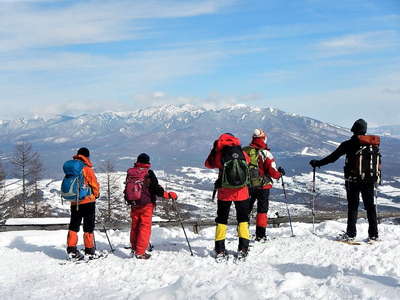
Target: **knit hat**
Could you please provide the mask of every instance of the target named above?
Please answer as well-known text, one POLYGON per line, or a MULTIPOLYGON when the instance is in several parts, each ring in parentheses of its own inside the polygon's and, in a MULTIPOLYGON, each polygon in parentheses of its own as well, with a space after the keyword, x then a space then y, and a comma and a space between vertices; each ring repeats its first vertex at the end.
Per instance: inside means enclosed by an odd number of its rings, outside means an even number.
POLYGON ((137 163, 150 164, 150 157, 145 153, 141 153, 137 158, 137 163))
POLYGON ((90 157, 90 153, 88 149, 85 147, 83 147, 79 149, 77 153, 77 155, 81 155, 86 157, 88 158, 90 157))
POLYGON ((257 129, 259 128, 255 129, 253 134, 253 138, 261 138, 265 139, 265 141, 267 140, 267 136, 264 131, 263 129, 257 129))
POLYGON ((365 135, 367 131, 367 123, 366 121, 362 119, 358 119, 353 125, 351 129, 352 132, 356 135, 365 135))

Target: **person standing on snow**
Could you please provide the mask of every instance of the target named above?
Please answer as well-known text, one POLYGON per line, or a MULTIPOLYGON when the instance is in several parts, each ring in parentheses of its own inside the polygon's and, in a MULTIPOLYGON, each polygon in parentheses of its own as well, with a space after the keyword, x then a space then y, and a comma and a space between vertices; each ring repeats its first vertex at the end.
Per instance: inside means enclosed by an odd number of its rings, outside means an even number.
POLYGON ((82 170, 84 181, 84 185, 90 187, 91 193, 78 203, 76 201, 72 201, 70 210, 71 214, 69 229, 67 237, 67 251, 68 255, 71 259, 78 260, 83 258, 83 255, 77 250, 78 234, 83 218, 83 237, 85 249, 83 252, 91 258, 95 258, 96 255, 95 250, 96 248, 94 236, 95 222, 95 210, 96 200, 100 195, 100 187, 93 169, 93 165, 89 158, 90 154, 87 148, 83 147, 78 150, 77 154, 73 156, 73 160, 78 160, 84 163, 82 170))
POLYGON ((178 195, 174 192, 164 192, 164 189, 159 185, 158 180, 155 174, 151 169, 150 158, 146 153, 143 153, 138 156, 133 168, 128 169, 124 194, 125 199, 131 206, 131 221, 130 241, 132 254, 138 259, 148 259, 152 256, 145 251, 148 249, 151 234, 152 220, 153 213, 156 203, 156 197, 163 197, 175 201, 178 195), (140 185, 140 194, 137 198, 134 193, 134 189, 138 190, 138 182, 140 185))
POLYGON ((237 229, 239 238, 238 253, 239 258, 247 256, 249 244, 249 237, 248 214, 249 204, 248 177, 248 164, 250 160, 246 153, 242 151, 240 140, 236 137, 229 133, 224 133, 215 141, 212 149, 205 162, 205 167, 212 169, 219 169, 219 175, 215 185, 218 191, 216 226, 215 243, 215 248, 216 260, 227 259, 227 253, 225 247, 225 241, 230 207, 233 201, 235 206, 238 225, 237 229), (231 178, 237 176, 236 180, 231 178))
POLYGON ((346 154, 346 162, 344 170, 345 180, 345 185, 347 194, 348 206, 348 215, 346 232, 338 236, 338 240, 349 241, 353 241, 356 236, 356 225, 358 213, 359 200, 360 192, 362 197, 367 214, 369 226, 368 232, 369 240, 378 240, 378 232, 376 206, 374 202, 374 192, 375 184, 380 181, 380 156, 379 152, 375 155, 368 154, 370 160, 367 165, 374 164, 377 166, 365 174, 361 172, 365 165, 359 163, 363 158, 363 151, 366 149, 373 149, 379 145, 379 137, 366 135, 367 129, 367 125, 366 121, 362 119, 358 119, 353 125, 351 129, 353 135, 349 140, 342 142, 335 151, 326 157, 320 160, 311 160, 310 165, 314 168, 323 166, 334 162, 342 156, 346 154))
POLYGON ((250 189, 249 216, 255 203, 257 200, 256 232, 256 241, 264 241, 268 240, 266 233, 266 228, 268 224, 269 195, 273 184, 273 179, 278 179, 283 175, 285 175, 285 170, 281 167, 277 168, 276 165, 275 160, 266 143, 267 136, 262 129, 255 129, 250 145, 242 149, 250 156, 250 189))

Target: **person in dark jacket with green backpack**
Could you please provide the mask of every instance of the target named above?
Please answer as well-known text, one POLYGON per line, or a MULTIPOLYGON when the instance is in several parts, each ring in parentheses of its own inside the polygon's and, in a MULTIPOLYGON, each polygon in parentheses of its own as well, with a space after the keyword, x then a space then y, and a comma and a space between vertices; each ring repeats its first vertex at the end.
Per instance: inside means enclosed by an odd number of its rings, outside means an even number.
POLYGON ((212 149, 205 162, 205 167, 212 169, 219 169, 219 175, 215 185, 218 191, 217 198, 218 198, 217 205, 216 229, 215 240, 215 254, 217 262, 219 262, 227 259, 227 252, 225 248, 225 243, 229 213, 232 202, 235 206, 238 225, 237 229, 239 237, 238 254, 238 259, 245 259, 248 253, 249 241, 248 211, 249 205, 248 176, 248 164, 250 161, 246 153, 242 150, 239 138, 236 137, 229 133, 224 133, 215 141, 212 149))
POLYGON ((351 129, 353 135, 349 140, 342 142, 335 151, 326 157, 320 160, 311 160, 310 165, 314 168, 323 166, 334 162, 342 156, 346 154, 346 160, 344 170, 345 182, 348 204, 348 215, 346 232, 338 236, 338 240, 350 242, 354 240, 357 234, 356 227, 360 194, 361 194, 367 214, 369 226, 368 233, 368 240, 373 241, 378 239, 378 231, 376 206, 374 202, 374 193, 375 185, 379 184, 381 179, 381 156, 379 152, 380 139, 378 136, 366 135, 367 129, 367 125, 366 121, 362 119, 358 119, 353 125, 351 129))

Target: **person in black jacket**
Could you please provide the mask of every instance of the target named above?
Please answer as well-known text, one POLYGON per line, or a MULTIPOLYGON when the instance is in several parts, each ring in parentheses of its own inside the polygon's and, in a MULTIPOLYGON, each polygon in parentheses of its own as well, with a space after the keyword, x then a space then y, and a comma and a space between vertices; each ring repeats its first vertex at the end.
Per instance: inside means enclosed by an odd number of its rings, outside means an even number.
POLYGON ((131 202, 131 215, 132 221, 131 225, 130 240, 132 252, 137 259, 148 259, 151 255, 145 252, 149 246, 149 242, 151 234, 152 220, 153 211, 155 207, 157 197, 163 197, 167 199, 173 199, 174 201, 178 198, 175 192, 165 192, 163 188, 159 185, 158 180, 155 174, 151 169, 150 158, 146 153, 143 153, 138 156, 133 168, 129 168, 126 181, 127 183, 124 193, 125 193, 125 200, 129 201, 129 182, 132 176, 136 180, 141 179, 143 183, 142 187, 141 196, 139 200, 131 202))
MULTIPOLYGON (((378 232, 376 208, 374 201, 374 191, 376 178, 372 177, 358 178, 350 176, 345 168, 345 185, 347 194, 348 206, 348 211, 347 228, 345 233, 339 235, 338 239, 348 241, 352 241, 356 236, 356 226, 358 211, 360 193, 361 193, 369 224, 368 234, 370 240, 378 240, 378 232)), ((342 156, 346 154, 346 161, 354 159, 361 146, 360 140, 360 136, 365 136, 367 129, 367 124, 365 120, 359 119, 354 124, 351 129, 353 135, 349 140, 342 142, 335 151, 326 157, 320 160, 311 160, 310 165, 314 168, 323 166, 334 162, 342 156)))

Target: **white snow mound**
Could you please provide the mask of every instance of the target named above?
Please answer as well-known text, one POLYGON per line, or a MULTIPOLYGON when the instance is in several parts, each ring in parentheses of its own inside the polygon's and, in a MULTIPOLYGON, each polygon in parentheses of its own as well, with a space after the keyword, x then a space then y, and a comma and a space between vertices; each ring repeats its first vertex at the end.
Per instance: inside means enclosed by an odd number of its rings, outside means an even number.
MULTIPOLYGON (((399 227, 390 223, 381 224, 379 229, 382 240, 372 245, 363 243, 357 247, 333 241, 334 236, 346 227, 345 220, 324 222, 316 226, 316 235, 311 234, 311 224, 293 223, 295 236, 290 238, 290 227, 286 225, 279 228, 269 228, 268 232, 274 239, 264 244, 254 244, 245 263, 237 264, 231 259, 225 264, 217 264, 211 256, 214 244, 214 228, 203 228, 198 235, 187 229, 194 256, 190 255, 182 230, 178 227, 174 228, 153 227, 152 242, 155 248, 149 261, 132 259, 124 246, 128 245, 129 233, 121 231, 108 231, 110 238, 117 250, 104 259, 82 264, 59 264, 65 261, 66 230, 52 231, 0 232, 0 294, 2 299, 153 299, 161 300, 172 299, 358 299, 400 299, 400 244, 399 227)), ((227 237, 227 250, 234 252, 237 247, 236 229, 231 225, 227 237)), ((358 236, 360 241, 367 237, 368 223, 362 218, 358 223, 358 236)), ((96 231, 96 243, 99 250, 108 249, 108 244, 104 233, 96 231)))

